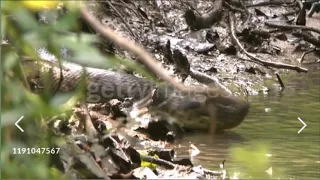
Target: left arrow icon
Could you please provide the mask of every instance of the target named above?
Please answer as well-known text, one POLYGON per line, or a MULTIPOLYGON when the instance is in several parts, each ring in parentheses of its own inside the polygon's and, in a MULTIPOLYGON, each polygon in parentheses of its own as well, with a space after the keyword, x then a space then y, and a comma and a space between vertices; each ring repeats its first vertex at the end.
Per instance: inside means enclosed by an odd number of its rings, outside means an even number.
POLYGON ((23 116, 21 117, 16 121, 15 126, 22 132, 24 132, 24 130, 17 124, 25 117, 23 116))

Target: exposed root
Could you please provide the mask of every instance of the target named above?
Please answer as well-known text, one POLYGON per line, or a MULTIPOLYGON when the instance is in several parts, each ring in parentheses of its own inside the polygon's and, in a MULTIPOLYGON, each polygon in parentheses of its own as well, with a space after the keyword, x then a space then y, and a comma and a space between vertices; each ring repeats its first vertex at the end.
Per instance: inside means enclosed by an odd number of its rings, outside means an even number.
POLYGON ((191 29, 194 30, 199 30, 204 28, 208 28, 213 24, 221 20, 223 10, 222 7, 223 1, 221 0, 217 0, 213 6, 215 8, 208 13, 200 16, 194 13, 194 11, 189 9, 189 10, 186 11, 184 15, 186 22, 191 29))

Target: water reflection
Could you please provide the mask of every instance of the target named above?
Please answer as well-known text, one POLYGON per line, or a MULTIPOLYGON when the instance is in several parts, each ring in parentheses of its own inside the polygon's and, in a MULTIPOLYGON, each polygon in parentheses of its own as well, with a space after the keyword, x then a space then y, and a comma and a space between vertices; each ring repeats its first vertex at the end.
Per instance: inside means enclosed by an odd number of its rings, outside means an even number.
POLYGON ((214 139, 208 135, 194 135, 186 137, 180 142, 182 149, 177 152, 187 155, 187 150, 190 142, 194 144, 199 148, 201 152, 198 156, 193 158, 194 163, 210 168, 219 168, 219 164, 224 160, 227 160, 226 166, 232 170, 236 170, 242 165, 238 162, 232 162, 231 158, 231 147, 241 147, 245 144, 255 144, 255 142, 260 142, 269 145, 272 157, 270 157, 272 169, 282 168, 289 177, 300 178, 320 178, 320 86, 320 67, 317 63, 309 66, 309 72, 305 74, 294 72, 287 76, 280 76, 284 82, 286 87, 285 91, 280 93, 272 92, 267 96, 262 95, 250 97, 251 109, 249 114, 244 123, 237 128, 218 136, 214 139), (303 125, 298 121, 298 117, 304 120, 307 126, 300 134, 297 133, 303 125))

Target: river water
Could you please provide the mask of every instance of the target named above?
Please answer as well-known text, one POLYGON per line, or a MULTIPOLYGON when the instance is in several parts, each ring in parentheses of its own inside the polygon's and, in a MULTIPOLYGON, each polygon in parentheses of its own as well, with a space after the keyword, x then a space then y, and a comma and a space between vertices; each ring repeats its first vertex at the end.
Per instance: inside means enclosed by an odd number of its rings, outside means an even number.
MULTIPOLYGON (((286 87, 281 93, 277 92, 270 93, 266 95, 251 96, 249 99, 251 106, 250 112, 245 120, 240 126, 214 138, 208 135, 190 135, 184 138, 178 143, 181 148, 179 152, 178 156, 187 155, 190 142, 200 150, 200 154, 192 158, 194 164, 203 166, 212 169, 219 169, 219 164, 226 159, 225 166, 231 178, 237 172, 241 173, 236 177, 244 178, 320 178, 320 73, 320 68, 319 64, 308 65, 309 73, 297 73, 293 72, 286 76, 280 75, 286 87), (308 125, 298 135, 298 131, 304 126, 297 118, 299 117, 308 125)), ((274 83, 277 83, 275 79, 274 83)))

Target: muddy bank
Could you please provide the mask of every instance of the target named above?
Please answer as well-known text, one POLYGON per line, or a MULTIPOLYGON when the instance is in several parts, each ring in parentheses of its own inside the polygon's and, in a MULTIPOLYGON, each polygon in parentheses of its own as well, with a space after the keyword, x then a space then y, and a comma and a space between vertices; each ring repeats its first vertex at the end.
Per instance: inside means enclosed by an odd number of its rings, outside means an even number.
MULTIPOLYGON (((241 95, 255 95, 269 88, 264 82, 265 79, 277 81, 276 73, 297 73, 302 71, 276 67, 256 61, 256 59, 248 57, 233 41, 230 30, 229 13, 235 14, 235 34, 246 51, 262 60, 277 64, 281 63, 293 66, 303 66, 299 62, 303 53, 319 45, 310 43, 300 34, 306 35, 309 31, 299 31, 299 28, 292 28, 288 30, 266 26, 265 23, 291 25, 295 25, 295 20, 300 11, 299 5, 291 2, 265 5, 254 2, 235 2, 231 1, 221 2, 201 1, 197 3, 190 1, 178 1, 131 1, 125 2, 91 3, 92 9, 106 26, 112 27, 118 33, 143 45, 172 74, 176 74, 178 79, 189 85, 201 85, 212 82, 222 84, 236 94, 241 95), (210 80, 206 81, 193 75, 190 69, 199 71, 203 75, 209 76, 210 80), (175 52, 182 54, 184 59, 174 57, 175 52)), ((315 28, 319 27, 319 14, 314 14, 310 17, 306 16, 306 26, 315 28)), ((305 62, 315 62, 318 58, 317 53, 309 53, 305 62)), ((136 58, 117 48, 114 53, 127 57, 136 58)), ((309 37, 317 38, 320 32, 311 32, 309 37)))

